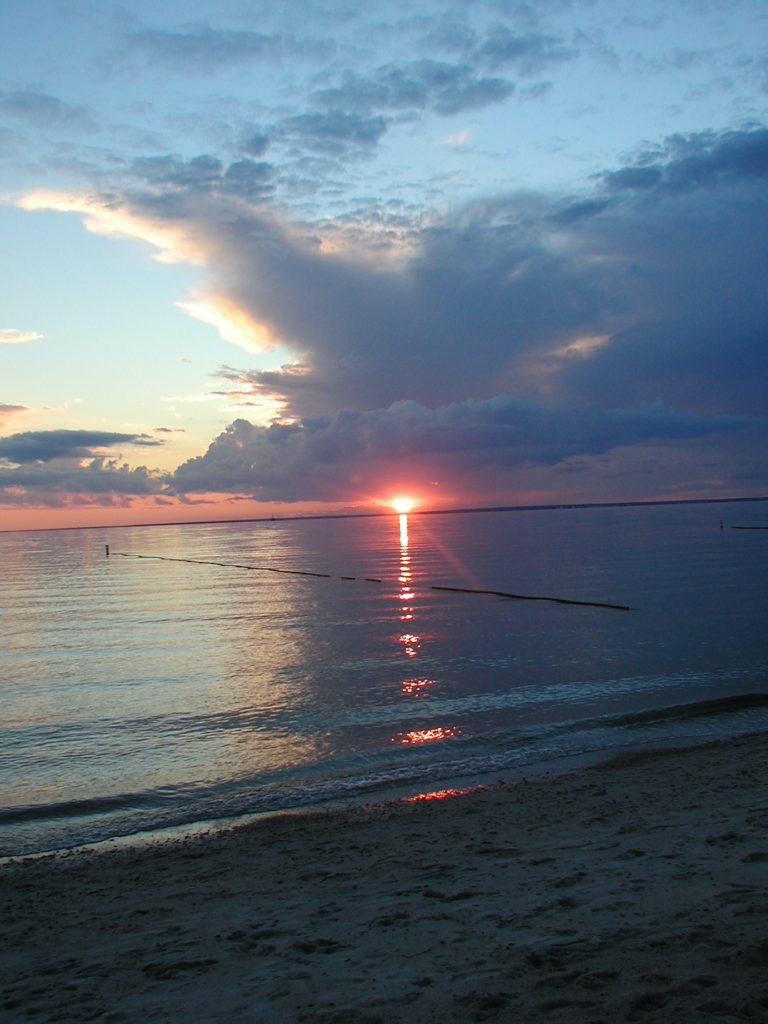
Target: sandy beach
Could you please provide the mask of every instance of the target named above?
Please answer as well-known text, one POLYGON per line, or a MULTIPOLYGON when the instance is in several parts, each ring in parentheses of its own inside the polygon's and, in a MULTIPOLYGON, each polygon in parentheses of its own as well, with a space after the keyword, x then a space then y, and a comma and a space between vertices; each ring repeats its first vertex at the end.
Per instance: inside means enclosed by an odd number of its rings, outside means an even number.
POLYGON ((266 819, 228 832, 99 853, 85 852, 7 864, 0 869, 2 927, 0 1009, 1 1021, 191 1021, 343 1024, 347 1022, 584 1021, 764 1021, 768 1019, 768 735, 704 748, 629 756, 606 766, 445 799, 266 819))

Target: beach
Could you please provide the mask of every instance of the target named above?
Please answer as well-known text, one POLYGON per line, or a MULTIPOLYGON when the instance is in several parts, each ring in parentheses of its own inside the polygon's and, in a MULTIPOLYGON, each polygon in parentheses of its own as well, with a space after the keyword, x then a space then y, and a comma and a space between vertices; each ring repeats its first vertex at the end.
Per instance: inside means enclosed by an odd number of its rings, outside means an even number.
POLYGON ((768 736, 759 735, 701 748, 625 755, 611 764, 434 799, 265 818, 228 831, 162 841, 141 847, 68 853, 7 863, 0 870, 3 930, 0 1020, 11 1021, 190 1021, 319 1022, 540 1021, 762 1021, 768 1018, 768 803, 764 781, 768 736))

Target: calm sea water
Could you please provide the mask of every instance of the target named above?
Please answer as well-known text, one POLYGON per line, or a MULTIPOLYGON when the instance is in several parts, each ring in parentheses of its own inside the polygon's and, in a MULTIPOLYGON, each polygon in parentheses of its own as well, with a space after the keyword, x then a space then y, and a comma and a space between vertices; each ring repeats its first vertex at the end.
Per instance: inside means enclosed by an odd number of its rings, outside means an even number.
POLYGON ((0 534, 4 585, 0 602, 0 855, 15 855, 59 848, 156 829, 349 798, 373 800, 395 789, 417 793, 488 774, 514 779, 545 763, 654 744, 697 743, 768 728, 767 531, 733 530, 732 525, 768 526, 768 502, 548 510, 0 534), (629 611, 433 590, 436 585, 630 605, 629 611), (252 569, 169 560, 188 559, 261 567, 252 569), (328 577, 273 572, 269 569, 328 573, 328 577))

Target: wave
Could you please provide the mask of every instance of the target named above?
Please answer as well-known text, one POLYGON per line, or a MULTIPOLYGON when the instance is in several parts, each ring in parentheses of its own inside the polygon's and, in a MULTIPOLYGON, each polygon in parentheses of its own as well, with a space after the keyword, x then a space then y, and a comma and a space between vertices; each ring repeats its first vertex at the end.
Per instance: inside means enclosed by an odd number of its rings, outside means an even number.
POLYGON ((64 818, 80 818, 103 814, 126 809, 134 809, 152 801, 141 799, 141 794, 129 793, 105 797, 100 797, 8 808, 0 808, 0 826, 8 824, 64 818))
POLYGON ((197 783, 41 804, 0 808, 0 828, 10 846, 0 849, 0 856, 17 856, 172 828, 185 828, 205 822, 230 821, 240 817, 364 799, 389 799, 394 792, 413 794, 446 780, 500 777, 511 780, 539 767, 550 769, 578 758, 593 763, 635 750, 674 745, 693 746, 768 729, 768 693, 752 692, 640 711, 501 729, 495 733, 458 736, 449 743, 432 744, 420 750, 411 748, 405 761, 394 746, 387 757, 363 752, 302 770, 197 783))
POLYGON ((617 724, 622 723, 629 726, 661 723, 669 721, 721 715, 768 707, 768 693, 749 693, 687 703, 659 709, 621 715, 616 718, 617 724))

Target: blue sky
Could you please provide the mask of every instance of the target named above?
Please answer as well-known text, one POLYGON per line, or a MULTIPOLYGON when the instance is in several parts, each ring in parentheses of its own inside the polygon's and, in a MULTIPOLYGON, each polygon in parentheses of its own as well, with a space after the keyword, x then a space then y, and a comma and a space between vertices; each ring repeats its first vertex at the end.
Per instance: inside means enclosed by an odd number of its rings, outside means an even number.
POLYGON ((768 10, 762 0, 631 4, 616 0, 380 2, 371 13, 340 3, 96 3, 11 0, 0 8, 0 218, 4 255, 0 289, 0 516, 8 527, 251 515, 266 510, 355 507, 407 489, 431 505, 722 497, 766 493, 766 287, 768 220, 768 10))

